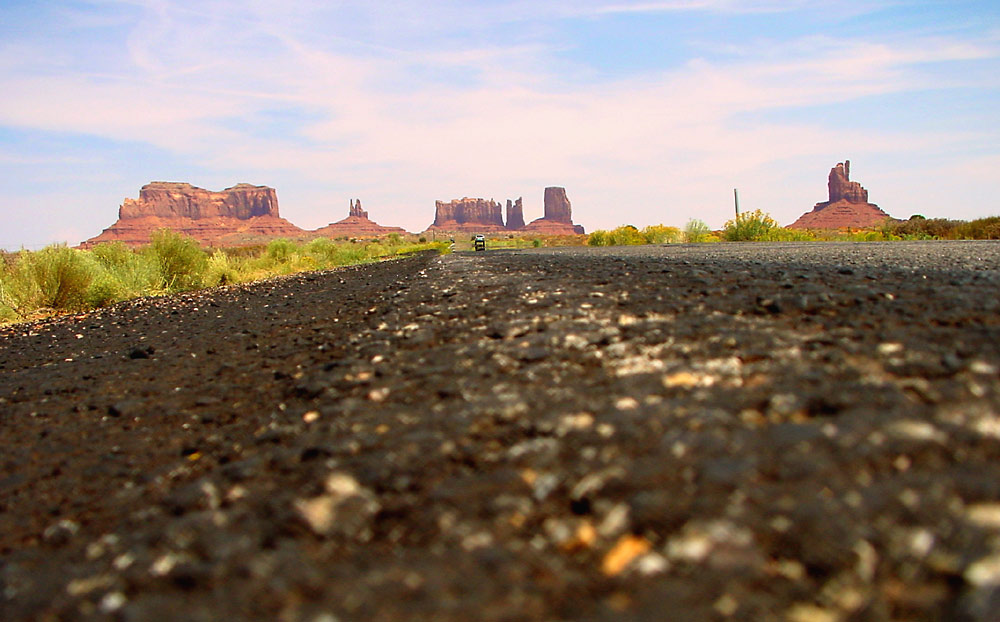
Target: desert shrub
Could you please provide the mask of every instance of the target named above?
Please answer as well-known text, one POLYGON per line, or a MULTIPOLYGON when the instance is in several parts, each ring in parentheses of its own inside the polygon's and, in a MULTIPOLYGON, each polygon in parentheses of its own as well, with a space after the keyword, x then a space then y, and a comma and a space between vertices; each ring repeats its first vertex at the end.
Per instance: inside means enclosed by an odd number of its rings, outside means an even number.
POLYGON ((96 262, 102 269, 88 296, 98 300, 110 296, 113 291, 117 291, 114 301, 108 298, 104 304, 92 306, 104 306, 112 302, 149 294, 157 293, 164 289, 159 264, 156 257, 149 253, 137 253, 120 242, 97 245, 89 251, 96 262))
POLYGON ((155 263, 158 269, 161 285, 169 291, 181 291, 195 288, 201 285, 201 279, 207 267, 208 259, 206 254, 192 238, 164 229, 153 234, 151 244, 143 250, 143 254, 155 263))
POLYGON ((387 237, 387 243, 392 246, 399 246, 403 244, 403 241, 401 235, 397 233, 390 233, 387 237))
POLYGON ((78 250, 59 245, 47 247, 38 252, 22 252, 15 269, 18 274, 17 279, 20 283, 16 290, 20 292, 20 303, 23 308, 49 308, 59 310, 79 310, 85 307, 87 290, 97 273, 97 267, 87 255, 78 250))
POLYGON ((122 283, 111 273, 102 271, 92 282, 86 291, 85 298, 86 306, 92 308, 97 308, 104 307, 127 298, 128 293, 122 283))
POLYGON ((238 265, 239 259, 232 258, 224 252, 220 250, 216 250, 209 258, 203 280, 203 284, 210 287, 215 286, 223 286, 238 283, 244 280, 238 265))
POLYGON ((29 273, 19 265, 18 257, 26 255, 29 251, 23 251, 19 253, 10 255, 11 259, 10 263, 6 262, 0 274, 0 317, 6 320, 24 318, 40 305, 40 295, 29 273))
POLYGON ((317 260, 322 265, 326 265, 330 263, 337 254, 338 245, 328 238, 316 238, 304 245, 303 251, 317 260))
POLYGON ((543 244, 542 240, 538 238, 535 238, 531 241, 532 247, 537 248, 541 247, 543 244))
POLYGON ((112 268, 128 264, 135 254, 122 242, 118 241, 114 242, 100 244, 90 249, 91 255, 103 266, 107 268, 112 268))
POLYGON ((730 241, 757 241, 768 240, 771 232, 779 227, 778 223, 767 214, 758 209, 752 212, 739 214, 735 219, 726 222, 723 228, 723 239, 730 241))
POLYGON ((630 245, 642 245, 647 243, 646 239, 640 231, 634 225, 625 225, 612 230, 609 234, 611 245, 617 246, 630 245))
POLYGON ((276 263, 280 263, 289 261, 295 252, 296 248, 295 244, 289 240, 282 238, 270 241, 267 245, 266 250, 266 256, 272 261, 276 263))
POLYGON ((685 225, 683 233, 685 242, 692 243, 701 243, 710 241, 710 238, 714 237, 711 230, 706 223, 697 219, 692 219, 685 225))
POLYGON ((956 228, 955 233, 955 237, 962 239, 1000 240, 1000 216, 993 216, 959 224, 956 228))
POLYGON ((674 243, 679 242, 682 238, 681 231, 675 227, 671 227, 660 224, 658 225, 651 225, 644 228, 640 232, 648 244, 657 244, 674 243))
POLYGON ((609 245, 607 240, 608 238, 608 232, 603 230, 595 230, 589 234, 587 241, 588 246, 605 246, 609 245))
POLYGON ((342 265, 354 265, 368 260, 370 256, 367 248, 353 243, 339 247, 337 253, 334 258, 333 266, 342 265))
POLYGON ((879 230, 887 239, 919 240, 942 239, 950 239, 955 237, 955 230, 961 223, 957 221, 946 219, 911 218, 905 221, 898 221, 890 219, 885 221, 879 230))

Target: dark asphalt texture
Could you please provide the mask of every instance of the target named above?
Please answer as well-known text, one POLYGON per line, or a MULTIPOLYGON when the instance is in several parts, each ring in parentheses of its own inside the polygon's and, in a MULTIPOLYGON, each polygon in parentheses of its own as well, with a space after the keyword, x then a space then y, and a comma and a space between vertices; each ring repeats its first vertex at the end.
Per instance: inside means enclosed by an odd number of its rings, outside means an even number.
POLYGON ((90 314, 0 328, 0 620, 270 620, 314 622, 361 620, 774 620, 778 621, 1000 620, 1000 242, 679 245, 662 247, 541 249, 432 255, 177 296, 133 301, 90 314))

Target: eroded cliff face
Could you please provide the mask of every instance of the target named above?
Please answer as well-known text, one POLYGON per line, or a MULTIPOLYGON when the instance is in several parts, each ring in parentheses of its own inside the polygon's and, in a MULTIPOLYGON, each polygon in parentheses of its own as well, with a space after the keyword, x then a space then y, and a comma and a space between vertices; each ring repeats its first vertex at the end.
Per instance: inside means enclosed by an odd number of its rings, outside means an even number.
POLYGON ((566 193, 565 188, 559 187, 546 187, 544 194, 544 219, 555 222, 566 223, 572 223, 572 213, 571 204, 566 193))
POLYGON ((525 226, 522 230, 528 232, 545 235, 580 235, 586 233, 582 226, 573 224, 571 203, 568 198, 565 188, 559 187, 546 187, 544 195, 544 218, 537 219, 525 226))
POLYGON ((168 182, 153 182, 142 187, 138 200, 126 198, 119 210, 119 219, 137 218, 152 216, 163 218, 188 218, 196 220, 206 218, 232 218, 243 220, 261 216, 279 217, 276 189, 265 186, 255 186, 242 183, 219 192, 215 192, 196 187, 188 183, 168 182))
POLYGON ((270 187, 241 184, 216 192, 177 182, 152 182, 142 187, 138 199, 125 199, 119 209, 119 219, 99 235, 82 243, 82 247, 90 247, 100 243, 119 241, 132 246, 148 244, 154 231, 168 229, 191 237, 203 245, 238 245, 261 242, 274 237, 295 237, 303 235, 304 231, 279 216, 276 191, 270 187))
POLYGON ((798 229, 835 229, 872 227, 892 217, 876 205, 868 201, 868 191, 857 182, 850 181, 850 161, 846 160, 831 169, 828 179, 828 201, 817 203, 811 211, 802 215, 787 227, 798 229))
POLYGON ((506 209, 506 229, 514 231, 519 230, 525 226, 523 214, 523 209, 522 198, 519 197, 516 201, 507 200, 506 209))
POLYGON ((868 191, 862 187, 860 183, 850 181, 849 177, 850 167, 850 161, 848 159, 843 163, 839 163, 831 170, 828 180, 828 193, 829 198, 828 202, 831 203, 842 200, 852 203, 868 203, 868 191))
POLYGON ((576 235, 585 233, 583 227, 573 224, 571 205, 564 188, 558 187, 545 188, 544 201, 544 216, 528 224, 524 220, 522 198, 512 201, 508 199, 506 203, 506 225, 502 217, 500 204, 492 200, 465 198, 446 202, 436 201, 435 221, 427 231, 489 233, 514 232, 525 232, 543 235, 576 235))
POLYGON ((490 232, 499 232, 505 230, 500 204, 492 200, 465 197, 448 202, 436 201, 435 206, 435 221, 428 229, 444 231, 464 231, 485 233, 490 232))

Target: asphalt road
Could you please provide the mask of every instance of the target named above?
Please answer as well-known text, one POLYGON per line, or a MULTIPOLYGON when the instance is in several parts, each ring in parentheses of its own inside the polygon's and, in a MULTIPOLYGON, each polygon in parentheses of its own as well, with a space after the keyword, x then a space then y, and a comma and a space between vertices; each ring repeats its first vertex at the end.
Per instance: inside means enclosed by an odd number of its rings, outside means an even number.
POLYGON ((135 301, 90 314, 0 329, 0 619, 6 620, 595 620, 785 620, 793 622, 864 620, 997 620, 1000 602, 1000 244, 991 241, 875 244, 735 244, 597 249, 537 249, 420 257, 180 296, 135 301))

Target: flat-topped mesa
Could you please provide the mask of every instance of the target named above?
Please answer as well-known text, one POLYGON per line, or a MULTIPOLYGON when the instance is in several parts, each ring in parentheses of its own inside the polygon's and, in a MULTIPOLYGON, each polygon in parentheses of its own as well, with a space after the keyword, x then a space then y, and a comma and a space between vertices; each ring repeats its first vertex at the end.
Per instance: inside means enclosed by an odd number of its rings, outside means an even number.
POLYGON ((405 230, 399 227, 383 226, 369 219, 368 212, 362 209, 361 199, 350 200, 350 207, 348 217, 311 232, 312 234, 330 238, 339 238, 343 237, 354 238, 372 238, 395 233, 401 235, 408 234, 405 230))
POLYGON ((182 217, 196 220, 206 218, 232 218, 243 220, 261 216, 279 217, 277 196, 275 189, 265 186, 258 186, 242 183, 219 192, 209 191, 187 183, 169 182, 152 182, 141 188, 138 200, 126 198, 119 210, 119 219, 125 219, 152 216, 163 218, 182 217))
POLYGON ((828 229, 863 228, 875 226, 892 217, 876 205, 868 202, 868 191, 857 182, 850 181, 850 161, 846 160, 831 169, 828 179, 828 201, 817 203, 811 211, 802 215, 787 227, 798 229, 828 229))
POLYGON ((522 229, 523 231, 549 235, 581 235, 586 232, 582 226, 573 224, 571 204, 564 188, 560 187, 546 187, 544 195, 544 217, 531 222, 522 229))
POLYGON ((525 225, 523 214, 523 208, 522 199, 520 196, 516 201, 512 202, 509 198, 506 203, 506 229, 515 231, 522 229, 525 225))
POLYGON ((279 216, 277 196, 274 188, 241 183, 217 193, 180 182, 152 182, 142 187, 138 199, 126 198, 119 209, 119 219, 99 235, 80 244, 85 248, 106 242, 122 242, 131 246, 139 246, 150 243, 153 232, 162 229, 168 229, 192 237, 201 244, 234 246, 259 243, 275 237, 295 237, 303 235, 304 231, 279 216))
POLYGON ((505 231, 501 210, 501 205, 493 200, 466 197, 448 202, 435 201, 435 220, 428 230, 451 231, 463 231, 484 233, 505 231))

